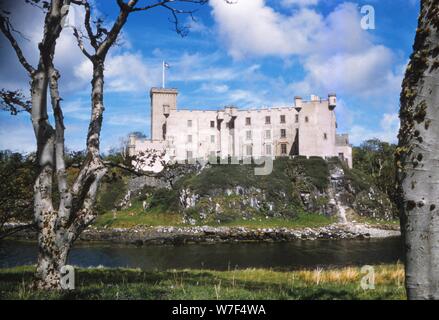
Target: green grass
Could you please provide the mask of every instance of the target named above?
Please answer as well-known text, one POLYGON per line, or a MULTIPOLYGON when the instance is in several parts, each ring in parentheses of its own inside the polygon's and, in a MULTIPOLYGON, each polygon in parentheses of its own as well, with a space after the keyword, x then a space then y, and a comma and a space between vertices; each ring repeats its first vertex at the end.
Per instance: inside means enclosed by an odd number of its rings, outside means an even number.
POLYGON ((116 212, 116 219, 111 211, 104 214, 99 215, 94 225, 98 227, 113 227, 128 228, 138 226, 179 226, 183 225, 181 214, 163 212, 159 209, 151 209, 144 213, 141 203, 134 203, 131 208, 116 212))
MULTIPOLYGON (((292 229, 299 228, 303 228, 307 227, 312 228, 325 226, 336 222, 337 221, 334 217, 329 217, 317 214, 307 213, 301 213, 295 218, 290 219, 276 218, 270 218, 268 219, 262 218, 254 220, 243 220, 241 219, 229 222, 223 223, 220 225, 223 226, 237 227, 237 226, 250 228, 254 229, 263 228, 288 228, 292 229)), ((213 226, 217 226, 220 224, 210 224, 213 226)))
POLYGON ((0 269, 0 298, 5 299, 189 299, 244 299, 248 300, 259 299, 406 299, 403 284, 404 273, 402 265, 383 265, 375 267, 375 289, 369 290, 364 290, 359 286, 362 275, 359 268, 353 267, 329 270, 308 270, 288 272, 281 272, 263 269, 234 270, 228 271, 188 270, 153 272, 146 272, 136 269, 77 269, 76 274, 76 289, 69 292, 49 292, 35 291, 30 289, 34 267, 18 267, 10 269, 0 269))
MULTIPOLYGON (((163 212, 156 208, 150 209, 145 213, 140 203, 134 203, 131 208, 116 212, 116 219, 111 212, 99 215, 94 225, 98 227, 128 228, 138 226, 150 227, 159 226, 190 226, 182 222, 181 214, 163 212)), ((220 224, 216 223, 208 223, 207 225, 214 226, 244 227, 256 229, 261 228, 288 228, 321 227, 336 222, 336 218, 310 213, 300 213, 294 218, 271 218, 259 217, 254 220, 237 219, 229 222, 225 222, 220 224)), ((201 223, 198 225, 206 225, 205 223, 201 223)))

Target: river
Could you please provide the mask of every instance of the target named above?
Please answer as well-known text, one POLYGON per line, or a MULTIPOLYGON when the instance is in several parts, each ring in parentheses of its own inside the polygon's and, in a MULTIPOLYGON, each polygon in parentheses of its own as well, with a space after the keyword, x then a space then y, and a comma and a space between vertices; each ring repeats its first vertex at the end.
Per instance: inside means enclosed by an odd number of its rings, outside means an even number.
MULTIPOLYGON (((140 268, 144 270, 159 270, 193 268, 203 268, 215 270, 226 270, 236 268, 271 268, 279 270, 293 270, 303 268, 332 267, 339 266, 358 266, 385 263, 394 263, 402 258, 402 249, 399 237, 385 239, 359 240, 301 240, 285 243, 249 243, 227 244, 196 244, 176 246, 149 246, 117 245, 109 243, 77 243, 71 252, 68 263, 74 265, 82 267, 100 266, 109 267, 121 267, 140 268)), ((36 263, 37 251, 35 242, 6 240, 0 242, 0 268, 32 264, 36 263)))

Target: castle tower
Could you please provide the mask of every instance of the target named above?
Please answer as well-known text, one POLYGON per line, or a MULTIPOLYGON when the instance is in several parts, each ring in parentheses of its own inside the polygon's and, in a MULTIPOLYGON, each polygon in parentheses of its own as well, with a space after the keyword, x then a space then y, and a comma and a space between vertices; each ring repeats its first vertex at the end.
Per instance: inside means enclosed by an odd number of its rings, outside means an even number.
POLYGON ((160 141, 165 140, 166 134, 166 119, 172 111, 176 111, 177 107, 177 97, 178 93, 177 89, 159 88, 152 88, 150 92, 151 104, 151 140, 156 141, 160 141))

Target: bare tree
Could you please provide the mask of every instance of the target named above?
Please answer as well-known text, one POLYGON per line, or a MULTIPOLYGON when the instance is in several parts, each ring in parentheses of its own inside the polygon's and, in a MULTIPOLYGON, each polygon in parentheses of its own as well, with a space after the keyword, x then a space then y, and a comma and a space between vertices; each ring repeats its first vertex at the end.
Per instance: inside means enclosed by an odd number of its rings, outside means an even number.
MULTIPOLYGON (((43 37, 38 46, 39 54, 37 67, 33 67, 26 58, 15 36, 17 32, 10 23, 9 13, 2 9, 0 16, 0 29, 11 45, 20 63, 26 71, 30 79, 30 103, 24 100, 18 92, 11 92, 2 91, 3 106, 10 110, 13 114, 19 111, 25 111, 31 113, 31 119, 37 143, 37 156, 38 174, 34 186, 34 219, 38 229, 38 244, 39 248, 36 285, 40 288, 59 288, 59 269, 65 263, 70 245, 68 238, 73 238, 68 229, 68 223, 70 218, 65 209, 70 199, 65 193, 67 189, 65 183, 66 178, 63 154, 64 150, 64 127, 58 91, 58 85, 59 73, 54 66, 53 62, 56 44, 62 30, 62 22, 68 13, 66 9, 70 4, 70 0, 41 1, 41 8, 45 10, 43 37), (53 177, 56 173, 62 200, 58 211, 54 206, 52 198, 53 177), (55 128, 49 123, 47 97, 50 86, 51 101, 56 124, 55 128)), ((39 5, 40 0, 33 3, 39 5)))
POLYGON ((17 31, 13 29, 9 19, 9 13, 3 10, 0 16, 0 29, 9 41, 19 60, 31 79, 31 100, 27 102, 19 91, 1 91, 2 107, 14 114, 23 111, 31 113, 37 144, 37 160, 39 171, 34 187, 34 218, 38 231, 38 259, 35 285, 42 289, 61 289, 60 279, 62 267, 66 264, 67 257, 74 242, 85 228, 93 222, 96 217, 94 208, 99 184, 109 165, 114 165, 125 169, 124 165, 107 163, 102 160, 100 154, 100 138, 104 108, 104 69, 106 58, 110 48, 115 45, 124 25, 131 13, 145 11, 155 8, 164 8, 170 12, 176 31, 183 36, 187 30, 180 25, 178 17, 182 14, 192 15, 194 11, 177 8, 176 5, 203 5, 209 0, 176 0, 150 1, 140 6, 138 0, 115 0, 119 8, 119 13, 111 29, 106 29, 101 19, 92 22, 91 6, 87 0, 55 0, 47 1, 31 0, 46 11, 43 39, 39 45, 39 60, 37 68, 32 67, 25 57, 14 35, 17 31), (91 116, 86 140, 87 144, 86 155, 78 174, 71 185, 67 183, 65 158, 64 133, 65 129, 58 85, 60 74, 53 64, 56 43, 62 29, 61 23, 68 13, 66 9, 72 4, 85 7, 84 32, 74 27, 74 35, 83 54, 91 61, 93 66, 91 104, 91 116), (47 98, 49 92, 56 126, 50 124, 47 109, 47 98), (55 209, 52 189, 54 179, 58 182, 59 206, 55 209), (84 45, 84 38, 88 41, 94 53, 89 53, 84 45))
POLYGON ((402 86, 400 115, 401 123, 397 153, 397 160, 398 192, 401 217, 401 227, 405 244, 406 260, 406 287, 409 299, 439 299, 439 157, 439 0, 422 0, 421 9, 415 41, 411 57, 402 86))

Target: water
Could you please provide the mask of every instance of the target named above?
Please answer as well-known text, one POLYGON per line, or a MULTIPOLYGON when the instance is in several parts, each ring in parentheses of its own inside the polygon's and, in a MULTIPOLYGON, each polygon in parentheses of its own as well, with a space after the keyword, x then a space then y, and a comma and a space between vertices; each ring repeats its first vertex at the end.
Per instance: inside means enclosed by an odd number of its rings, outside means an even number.
MULTIPOLYGON (((71 253, 69 260, 69 264, 85 267, 94 266, 140 268, 144 270, 158 270, 192 268, 205 268, 215 270, 224 270, 236 268, 270 268, 282 270, 292 270, 302 268, 307 268, 345 266, 360 266, 369 264, 394 263, 402 258, 402 249, 399 237, 390 239, 358 240, 340 240, 296 241, 285 243, 251 243, 229 244, 210 244, 171 246, 149 246, 137 247, 129 245, 118 245, 106 243, 77 243, 71 253)), ((10 267, 35 263, 37 254, 36 243, 21 241, 0 241, 0 267, 10 267)))

